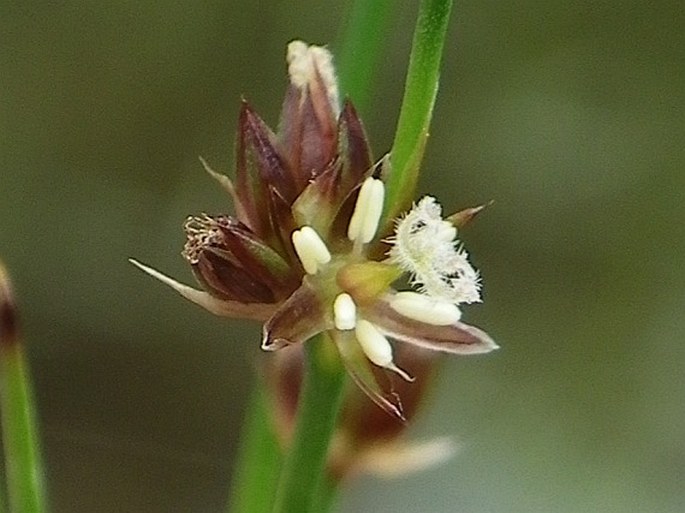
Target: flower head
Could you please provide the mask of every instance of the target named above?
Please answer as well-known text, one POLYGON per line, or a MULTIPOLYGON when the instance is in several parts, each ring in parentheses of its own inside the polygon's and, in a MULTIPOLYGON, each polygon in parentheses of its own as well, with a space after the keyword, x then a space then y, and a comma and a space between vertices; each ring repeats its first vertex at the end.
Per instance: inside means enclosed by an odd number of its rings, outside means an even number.
MULTIPOLYGON (((456 236, 456 223, 442 218, 441 208, 435 199, 427 196, 395 224, 395 234, 384 240, 379 232, 385 193, 384 177, 391 172, 387 157, 373 165, 363 126, 349 100, 340 108, 331 55, 326 49, 294 41, 288 47, 287 58, 290 81, 277 134, 271 131, 246 102, 242 105, 236 149, 236 181, 207 169, 233 197, 235 216, 191 216, 184 225, 187 239, 183 254, 204 290, 191 289, 135 261, 139 267, 168 284, 188 299, 219 315, 263 320, 262 349, 269 351, 300 344, 325 331, 335 343, 342 361, 360 388, 383 409, 403 419, 405 415, 397 395, 378 384, 384 372, 398 375, 407 382, 412 382, 411 368, 398 365, 392 340, 440 352, 463 354, 485 353, 497 347, 489 336, 478 328, 462 323, 459 305, 480 301, 480 280, 456 236), (391 286, 405 273, 418 291, 397 291, 391 286)), ((472 213, 454 217, 466 220, 472 213)))

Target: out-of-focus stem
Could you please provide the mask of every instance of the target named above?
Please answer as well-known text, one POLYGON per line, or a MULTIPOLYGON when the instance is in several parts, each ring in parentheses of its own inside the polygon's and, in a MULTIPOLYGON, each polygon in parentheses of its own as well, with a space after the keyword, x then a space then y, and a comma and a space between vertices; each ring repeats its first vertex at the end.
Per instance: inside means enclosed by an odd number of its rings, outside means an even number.
POLYGON ((343 34, 341 48, 336 60, 338 64, 340 88, 343 94, 350 98, 363 118, 369 111, 370 91, 374 73, 377 68, 382 48, 386 41, 387 35, 397 8, 397 0, 356 0, 351 6, 343 34))
POLYGON ((15 513, 43 513, 46 509, 42 463, 40 455, 40 447, 36 423, 32 390, 21 338, 18 327, 17 311, 8 274, 0 261, 0 406, 9 502, 11 511, 15 513))
POLYGON ((247 414, 241 440, 241 445, 234 473, 231 500, 228 512, 233 513, 270 513, 272 509, 282 461, 281 450, 277 441, 272 420, 268 411, 268 402, 264 395, 263 384, 258 382, 249 401, 247 414))

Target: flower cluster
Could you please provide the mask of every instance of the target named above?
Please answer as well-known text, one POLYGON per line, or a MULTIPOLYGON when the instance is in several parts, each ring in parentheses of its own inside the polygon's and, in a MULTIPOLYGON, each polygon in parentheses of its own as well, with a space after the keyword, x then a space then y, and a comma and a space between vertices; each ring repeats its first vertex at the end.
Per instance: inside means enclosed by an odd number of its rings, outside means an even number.
POLYGON ((410 368, 404 369, 395 361, 392 340, 440 352, 463 354, 485 353, 497 347, 489 336, 478 328, 462 323, 459 305, 480 301, 480 279, 457 238, 457 226, 478 210, 474 208, 443 220, 440 204, 433 197, 425 197, 395 223, 394 234, 380 233, 385 193, 384 181, 392 170, 389 156, 373 163, 362 124, 349 100, 339 107, 337 85, 329 51, 297 41, 290 43, 287 54, 290 83, 284 102, 278 134, 271 131, 246 102, 242 105, 236 149, 236 181, 207 169, 232 197, 236 215, 192 216, 185 223, 187 239, 183 254, 204 290, 193 289, 135 261, 140 268, 171 286, 182 295, 218 315, 256 319, 264 322, 262 348, 268 352, 300 344, 325 331, 329 335, 352 378, 377 405, 402 419, 404 414, 396 394, 386 392, 379 383, 379 371, 390 371, 411 382, 410 368), (418 290, 398 291, 392 287, 404 274, 418 290))

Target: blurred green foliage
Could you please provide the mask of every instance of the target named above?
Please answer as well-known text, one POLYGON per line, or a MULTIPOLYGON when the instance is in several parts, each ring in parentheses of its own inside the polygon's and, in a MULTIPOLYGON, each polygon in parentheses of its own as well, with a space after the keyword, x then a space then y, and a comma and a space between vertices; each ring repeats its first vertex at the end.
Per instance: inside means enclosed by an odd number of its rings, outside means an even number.
MULTIPOLYGON (((493 199, 495 204, 462 234, 485 282, 485 303, 467 309, 466 319, 487 329, 503 347, 496 355, 446 361, 428 414, 414 431, 415 437, 455 433, 463 443, 463 454, 441 468, 396 482, 356 481, 343 499, 343 511, 417 511, 470 513, 675 512, 684 511, 685 439, 685 166, 683 9, 680 1, 525 2, 459 2, 455 5, 440 90, 420 188, 435 195, 449 211, 493 199)), ((217 168, 231 173, 232 144, 239 101, 242 94, 274 125, 285 84, 284 47, 295 37, 337 48, 346 2, 208 2, 7 2, 0 6, 0 251, 13 275, 28 341, 44 437, 53 512, 222 511, 242 412, 260 355, 257 326, 213 318, 132 268, 125 259, 132 255, 188 282, 192 279, 179 254, 184 239, 180 227, 187 213, 227 211, 228 202, 196 161, 200 154, 217 168)), ((413 2, 397 16, 364 118, 378 157, 392 142, 415 14, 413 2)))

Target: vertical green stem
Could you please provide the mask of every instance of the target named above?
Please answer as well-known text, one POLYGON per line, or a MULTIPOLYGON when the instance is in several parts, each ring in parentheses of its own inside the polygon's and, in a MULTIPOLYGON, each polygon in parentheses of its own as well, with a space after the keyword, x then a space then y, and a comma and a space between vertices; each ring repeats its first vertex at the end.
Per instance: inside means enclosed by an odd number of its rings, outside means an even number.
POLYGON ((250 398, 238 456, 238 462, 235 467, 232 488, 232 494, 229 509, 230 513, 268 513, 272 510, 282 459, 281 450, 277 441, 272 420, 269 415, 267 402, 261 381, 256 385, 250 398))
POLYGON ((325 488, 320 485, 325 477, 327 453, 342 400, 345 377, 345 373, 336 350, 327 336, 319 336, 307 343, 307 352, 305 374, 298 402, 297 422, 293 439, 284 466, 279 485, 274 513, 314 513, 314 505, 320 503, 316 493, 325 488))
POLYGON ((410 205, 415 192, 420 166, 424 151, 438 87, 441 58, 452 4, 452 0, 421 0, 410 59, 403 100, 391 154, 392 171, 386 183, 386 199, 384 215, 386 222, 396 216, 410 205))
POLYGON ((43 473, 31 386, 22 343, 18 330, 17 313, 12 294, 8 275, 0 262, 0 407, 2 419, 2 430, 9 500, 12 513, 41 513, 46 510, 44 492, 43 473))

